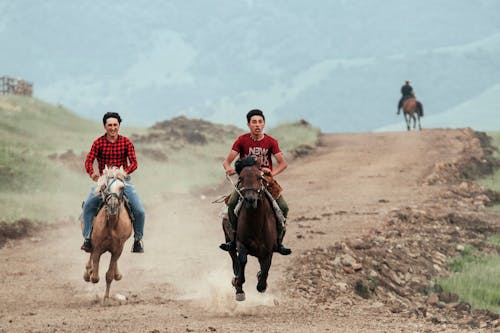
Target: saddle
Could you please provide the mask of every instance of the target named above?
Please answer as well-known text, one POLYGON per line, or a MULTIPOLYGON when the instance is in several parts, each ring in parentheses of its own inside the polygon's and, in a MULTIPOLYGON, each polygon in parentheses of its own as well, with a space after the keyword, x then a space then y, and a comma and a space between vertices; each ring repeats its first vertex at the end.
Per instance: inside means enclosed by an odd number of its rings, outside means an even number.
POLYGON ((276 200, 280 197, 283 190, 282 189, 278 182, 274 179, 270 173, 264 173, 263 177, 265 181, 265 186, 266 188, 275 200, 276 200))

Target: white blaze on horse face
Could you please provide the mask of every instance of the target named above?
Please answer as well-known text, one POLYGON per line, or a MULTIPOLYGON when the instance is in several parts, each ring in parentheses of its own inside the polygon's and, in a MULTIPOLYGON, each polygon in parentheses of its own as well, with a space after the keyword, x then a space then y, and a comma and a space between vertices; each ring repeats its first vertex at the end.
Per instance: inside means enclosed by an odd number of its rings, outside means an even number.
POLYGON ((124 186, 124 183, 121 181, 118 180, 113 182, 108 190, 110 193, 114 193, 119 194, 121 193, 124 186))

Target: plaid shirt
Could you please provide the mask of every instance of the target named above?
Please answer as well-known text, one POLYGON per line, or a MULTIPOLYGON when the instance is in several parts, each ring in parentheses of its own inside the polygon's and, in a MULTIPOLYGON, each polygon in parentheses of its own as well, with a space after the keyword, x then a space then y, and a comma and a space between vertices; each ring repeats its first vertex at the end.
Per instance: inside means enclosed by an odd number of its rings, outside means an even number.
POLYGON ((94 173, 93 164, 95 159, 97 159, 99 171, 101 175, 105 166, 111 167, 114 166, 118 167, 123 166, 125 172, 129 174, 136 170, 138 166, 134 147, 131 141, 126 137, 119 135, 116 141, 112 143, 106 139, 106 134, 96 139, 93 143, 90 151, 87 155, 85 162, 85 169, 90 176, 94 173))

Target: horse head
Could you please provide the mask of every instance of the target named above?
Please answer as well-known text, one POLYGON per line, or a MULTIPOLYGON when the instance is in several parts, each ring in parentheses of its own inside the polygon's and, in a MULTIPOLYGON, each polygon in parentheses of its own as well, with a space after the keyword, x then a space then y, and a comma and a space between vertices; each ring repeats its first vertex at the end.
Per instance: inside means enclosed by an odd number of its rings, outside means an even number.
POLYGON ((239 171, 239 189, 244 199, 247 208, 251 208, 256 209, 257 207, 258 201, 264 189, 263 177, 263 173, 260 169, 260 163, 252 157, 248 157, 240 161, 242 165, 241 166, 239 171))
POLYGON ((98 179, 96 189, 96 195, 100 194, 105 205, 108 215, 114 216, 118 214, 120 205, 123 201, 124 188, 126 185, 124 180, 127 176, 127 174, 123 169, 123 167, 118 168, 116 167, 109 168, 106 166, 101 177, 98 179))

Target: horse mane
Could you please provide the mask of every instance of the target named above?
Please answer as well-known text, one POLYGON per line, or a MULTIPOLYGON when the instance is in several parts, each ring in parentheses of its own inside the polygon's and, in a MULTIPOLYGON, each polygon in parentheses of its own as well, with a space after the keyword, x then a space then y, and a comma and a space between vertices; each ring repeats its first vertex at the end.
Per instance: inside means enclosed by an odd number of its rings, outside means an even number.
POLYGON ((235 162, 235 172, 236 170, 237 174, 240 174, 243 168, 249 166, 258 165, 259 168, 260 164, 255 157, 251 156, 247 156, 246 158, 242 159, 239 160, 235 162))
POLYGON ((109 168, 106 165, 103 171, 103 174, 98 178, 96 186, 95 191, 94 191, 96 195, 106 188, 108 178, 116 178, 122 180, 123 180, 128 176, 127 171, 126 173, 121 165, 120 169, 115 166, 111 167, 113 168, 109 168))

